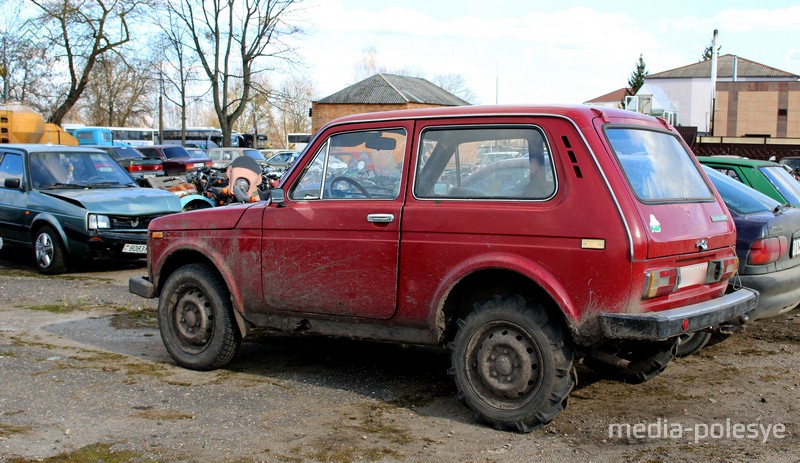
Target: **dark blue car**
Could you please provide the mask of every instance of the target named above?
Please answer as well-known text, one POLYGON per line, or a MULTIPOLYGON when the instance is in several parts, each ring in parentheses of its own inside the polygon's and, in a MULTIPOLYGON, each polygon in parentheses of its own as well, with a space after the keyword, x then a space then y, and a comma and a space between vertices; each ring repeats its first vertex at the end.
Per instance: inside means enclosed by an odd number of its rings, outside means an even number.
MULTIPOLYGON (((800 209, 789 207, 709 167, 704 167, 705 171, 725 203, 734 221, 737 232, 736 252, 739 259, 738 275, 730 283, 758 290, 759 296, 757 308, 748 314, 751 320, 774 317, 793 309, 800 301, 800 209)), ((678 356, 689 355, 703 347, 712 335, 711 331, 693 333, 683 339, 678 349, 678 356)))

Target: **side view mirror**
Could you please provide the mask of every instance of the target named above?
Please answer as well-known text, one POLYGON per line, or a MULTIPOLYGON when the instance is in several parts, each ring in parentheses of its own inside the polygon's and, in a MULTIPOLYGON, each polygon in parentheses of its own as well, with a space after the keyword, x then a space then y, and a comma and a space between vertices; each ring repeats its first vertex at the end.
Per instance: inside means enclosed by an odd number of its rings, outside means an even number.
POLYGON ((9 177, 11 178, 6 178, 4 181, 4 186, 5 188, 14 189, 20 189, 21 187, 21 179, 17 177, 9 177))
POLYGON ((280 188, 275 188, 270 191, 270 198, 272 203, 277 207, 285 207, 285 191, 280 188))

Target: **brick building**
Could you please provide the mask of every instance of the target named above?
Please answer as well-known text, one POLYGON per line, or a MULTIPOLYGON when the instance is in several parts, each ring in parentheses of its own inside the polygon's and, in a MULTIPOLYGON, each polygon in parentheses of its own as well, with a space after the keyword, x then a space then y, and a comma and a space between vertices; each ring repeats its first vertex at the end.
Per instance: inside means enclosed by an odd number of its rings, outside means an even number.
POLYGON ((361 81, 322 99, 312 102, 311 114, 312 122, 312 133, 316 133, 324 124, 339 117, 353 114, 393 110, 448 106, 470 105, 466 101, 422 78, 380 73, 361 81))

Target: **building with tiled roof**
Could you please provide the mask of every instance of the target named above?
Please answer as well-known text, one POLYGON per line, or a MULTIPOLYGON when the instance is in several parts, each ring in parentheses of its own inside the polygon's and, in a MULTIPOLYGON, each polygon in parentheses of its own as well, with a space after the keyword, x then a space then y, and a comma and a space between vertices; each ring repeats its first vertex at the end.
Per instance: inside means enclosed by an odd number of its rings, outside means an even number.
POLYGON ((312 120, 312 132, 317 132, 325 123, 342 116, 369 112, 432 107, 469 105, 468 102, 422 78, 380 73, 345 88, 331 95, 312 102, 311 114, 312 120))
POLYGON ((734 137, 760 135, 775 137, 800 137, 800 76, 733 55, 727 54, 718 57, 715 87, 715 111, 711 115, 711 59, 666 71, 651 74, 645 77, 645 82, 648 86, 657 88, 667 96, 677 111, 677 125, 696 126, 699 131, 721 136, 734 137))
POLYGON ((621 109, 623 106, 623 102, 629 89, 626 87, 621 88, 603 95, 584 102, 583 104, 594 106, 603 107, 617 108, 621 109))

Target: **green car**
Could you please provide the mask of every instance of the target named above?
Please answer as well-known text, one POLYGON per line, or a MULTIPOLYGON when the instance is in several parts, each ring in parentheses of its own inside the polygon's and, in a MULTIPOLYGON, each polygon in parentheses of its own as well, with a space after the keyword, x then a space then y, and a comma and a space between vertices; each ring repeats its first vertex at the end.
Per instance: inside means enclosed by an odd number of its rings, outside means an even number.
POLYGON ((767 195, 783 204, 787 204, 793 207, 800 208, 800 183, 782 166, 774 162, 742 158, 707 156, 697 156, 698 160, 703 164, 713 168, 767 195))
POLYGON ((73 260, 100 257, 126 257, 141 258, 146 256, 147 227, 151 220, 157 217, 181 211, 181 202, 177 195, 160 189, 138 187, 130 175, 104 151, 92 148, 51 145, 8 145, 0 145, 0 249, 5 245, 18 245, 35 249, 36 266, 40 272, 48 274, 64 273, 73 260))

